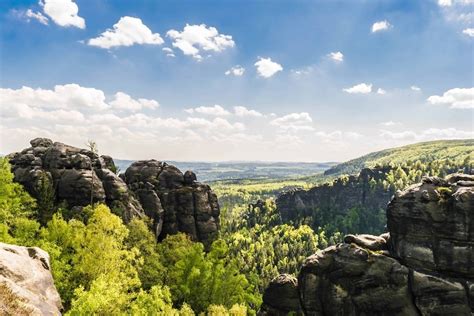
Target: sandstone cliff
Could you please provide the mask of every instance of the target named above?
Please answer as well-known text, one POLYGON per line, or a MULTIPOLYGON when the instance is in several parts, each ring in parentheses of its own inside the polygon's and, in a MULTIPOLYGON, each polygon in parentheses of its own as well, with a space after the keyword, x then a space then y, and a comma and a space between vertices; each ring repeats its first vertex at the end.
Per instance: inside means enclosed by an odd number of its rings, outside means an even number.
POLYGON ((21 183, 32 196, 40 200, 44 198, 46 192, 51 191, 51 198, 54 205, 64 205, 75 212, 81 212, 82 207, 94 202, 105 203, 127 223, 132 217, 143 217, 146 213, 153 221, 157 238, 162 239, 168 234, 183 232, 189 234, 191 238, 209 245, 217 235, 219 227, 219 207, 216 195, 212 191, 209 186, 197 182, 195 174, 189 171, 184 174, 175 167, 155 160, 141 161, 132 164, 121 177, 115 174, 115 166, 112 158, 108 156, 101 156, 89 150, 74 147, 44 138, 36 138, 30 142, 31 146, 20 152, 9 155, 15 182, 21 183))
MULTIPOLYGON (((380 236, 362 235, 349 235, 345 237, 344 242, 320 251, 306 259, 300 271, 296 288, 299 295, 300 306, 290 308, 296 311, 301 308, 306 315, 471 315, 474 311, 474 176, 455 174, 444 179, 433 177, 423 179, 422 183, 410 187, 402 192, 398 192, 388 206, 387 213, 389 233, 380 236)), ((275 292, 271 285, 267 290, 261 314, 272 308, 280 312, 284 310, 280 303, 289 298, 287 292, 275 292)))
POLYGON ((24 247, 0 243, 0 315, 59 315, 62 308, 60 297, 54 285, 53 278, 51 274, 50 263, 48 254, 40 248, 32 247, 24 247))
MULTIPOLYGON (((370 227, 372 233, 379 232, 383 232, 385 224, 385 220, 378 216, 386 207, 393 193, 393 192, 380 186, 375 186, 371 185, 371 180, 377 181, 384 180, 387 173, 391 167, 379 167, 381 168, 363 169, 357 177, 352 175, 345 178, 339 178, 330 183, 317 186, 309 190, 298 190, 290 191, 280 195, 276 201, 277 209, 284 223, 292 223, 296 225, 304 223, 309 225, 316 230, 326 223, 335 222, 342 222, 351 209, 357 208, 357 213, 362 213, 362 210, 367 210, 367 215, 364 224, 365 228, 370 227)), ((332 233, 331 228, 326 226, 327 233, 332 233)), ((343 227, 336 227, 336 229, 343 229, 343 227)))

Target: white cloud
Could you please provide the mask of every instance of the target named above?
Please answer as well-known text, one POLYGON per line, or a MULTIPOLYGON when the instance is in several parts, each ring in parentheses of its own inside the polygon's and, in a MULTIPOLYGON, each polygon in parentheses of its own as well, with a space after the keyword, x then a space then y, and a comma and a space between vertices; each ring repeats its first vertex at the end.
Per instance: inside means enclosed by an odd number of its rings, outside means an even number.
POLYGON ((234 112, 236 116, 244 117, 245 116, 261 117, 263 116, 262 113, 259 112, 254 110, 249 109, 243 106, 235 106, 234 108, 234 112))
POLYGON ((215 106, 202 106, 194 108, 185 109, 185 112, 190 114, 194 114, 195 113, 213 116, 226 116, 231 114, 229 111, 225 110, 222 106, 218 105, 213 105, 215 106))
POLYGON ((462 33, 470 37, 474 37, 474 28, 467 28, 463 30, 462 33))
POLYGON ((380 21, 376 22, 372 25, 371 32, 374 33, 382 31, 387 30, 393 26, 386 20, 383 21, 380 21))
MULTIPOLYGON (((29 18, 37 20, 40 23, 45 25, 49 25, 48 24, 49 19, 40 12, 34 12, 30 9, 28 9, 25 14, 26 17, 29 18)), ((28 20, 29 22, 29 19, 28 20)))
POLYGON ((133 99, 130 95, 122 92, 116 92, 114 100, 109 103, 113 108, 121 110, 136 111, 142 110, 144 108, 151 109, 155 109, 159 107, 158 101, 141 98, 137 100, 133 99))
POLYGON ((419 86, 414 86, 414 85, 410 87, 411 90, 416 91, 421 91, 421 88, 417 87, 419 86))
POLYGON ((384 95, 386 94, 386 91, 384 89, 380 88, 377 89, 377 94, 384 95))
POLYGON ((474 108, 474 88, 455 88, 447 91, 441 96, 435 95, 431 96, 426 100, 433 105, 440 104, 450 105, 449 106, 454 109, 470 109, 474 108))
POLYGON ((275 62, 272 61, 271 58, 264 58, 260 57, 258 61, 254 64, 257 68, 257 72, 261 77, 268 78, 272 77, 272 76, 278 72, 283 70, 283 67, 279 64, 275 62))
POLYGON ((198 25, 192 25, 186 24, 182 32, 172 29, 165 34, 173 40, 172 46, 179 49, 185 54, 199 60, 202 59, 201 50, 208 51, 220 52, 228 48, 234 47, 235 43, 232 39, 232 36, 228 35, 220 34, 215 27, 208 27, 204 24, 198 25))
POLYGON ((387 122, 383 122, 379 124, 386 127, 391 127, 399 125, 401 125, 401 123, 399 122, 389 121, 385 121, 387 122))
POLYGON ((327 55, 328 57, 336 62, 342 62, 344 59, 344 55, 339 51, 335 52, 332 52, 327 55))
POLYGON ((312 120, 311 116, 306 112, 302 112, 300 113, 293 113, 280 117, 273 119, 270 123, 270 125, 276 126, 280 128, 285 130, 302 131, 310 131, 315 129, 311 126, 312 120))
POLYGON ((12 105, 13 104, 24 104, 29 106, 53 109, 81 109, 86 108, 98 110, 102 110, 109 107, 105 102, 105 96, 102 91, 94 88, 90 88, 82 87, 76 84, 68 84, 64 85, 55 85, 54 90, 40 89, 42 88, 35 89, 28 87, 23 87, 19 89, 4 89, 0 88, 0 98, 4 104, 12 105))
POLYGON ((93 88, 82 87, 77 84, 67 84, 65 85, 56 85, 53 90, 43 89, 39 88, 35 89, 28 87, 23 87, 19 89, 0 89, 0 98, 5 105, 18 109, 20 116, 27 116, 27 112, 32 109, 53 110, 73 110, 93 112, 100 112, 106 110, 113 109, 133 111, 137 111, 145 108, 150 109, 156 109, 159 105, 158 101, 141 98, 135 100, 128 95, 122 92, 117 92, 112 100, 108 102, 103 91, 93 88))
POLYGON ((164 44, 164 42, 159 33, 154 33, 140 20, 142 19, 126 16, 121 18, 117 23, 113 25, 113 29, 108 29, 99 36, 99 37, 88 40, 88 45, 106 49, 122 46, 131 46, 136 44, 143 45, 141 44, 158 45, 164 44))
POLYGON ((352 87, 343 89, 343 91, 344 91, 351 94, 367 94, 371 92, 372 90, 372 84, 361 83, 352 87))
POLYGON ((230 69, 225 72, 225 75, 227 75, 242 76, 244 74, 245 70, 244 68, 238 65, 237 65, 235 66, 234 66, 230 69))
POLYGON ((438 5, 441 6, 451 6, 452 4, 452 0, 438 0, 438 5))
POLYGON ((78 16, 79 9, 76 3, 71 0, 45 0, 39 3, 43 6, 43 12, 47 15, 57 24, 64 27, 74 26, 84 30, 85 26, 85 21, 82 17, 78 16))

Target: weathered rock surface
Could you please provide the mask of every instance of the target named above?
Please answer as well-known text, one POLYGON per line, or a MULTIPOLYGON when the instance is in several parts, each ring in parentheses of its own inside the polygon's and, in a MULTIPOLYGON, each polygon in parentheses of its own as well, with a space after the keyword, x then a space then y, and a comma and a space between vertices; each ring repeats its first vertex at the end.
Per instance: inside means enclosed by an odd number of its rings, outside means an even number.
POLYGON ((396 194, 387 209, 387 222, 394 254, 405 264, 421 271, 430 271, 445 275, 457 277, 474 278, 474 176, 454 174, 445 179, 435 178, 424 178, 422 183, 410 187, 403 192, 396 194))
MULTIPOLYGON (((344 243, 336 245, 320 251, 306 259, 299 273, 297 287, 303 312, 307 315, 474 315, 474 274, 474 176, 455 174, 443 179, 434 177, 423 179, 422 183, 410 187, 402 192, 398 192, 387 207, 388 228, 389 232, 380 236, 362 235, 349 235, 344 238, 344 243)), ((293 297, 287 293, 277 293, 269 287, 266 292, 273 293, 272 302, 284 302, 286 297, 293 297)), ((288 303, 284 306, 277 306, 277 312, 285 311, 292 305, 288 303)))
POLYGON ((219 218, 220 212, 217 198, 208 185, 196 182, 196 175, 190 171, 186 171, 184 175, 180 170, 173 166, 155 160, 135 161, 122 176, 130 189, 135 192, 143 206, 146 214, 153 218, 161 224, 156 228, 159 233, 160 238, 179 232, 185 232, 193 239, 208 244, 216 238, 219 228, 219 218))
POLYGON ((54 191, 54 204, 59 205, 64 203, 70 208, 77 209, 90 204, 91 201, 105 203, 127 222, 135 216, 141 217, 145 214, 153 220, 156 236, 161 239, 167 235, 182 232, 189 234, 193 240, 201 241, 207 245, 216 238, 219 228, 219 207, 216 195, 212 191, 209 186, 197 182, 196 175, 190 170, 184 174, 174 166, 154 160, 134 162, 120 177, 113 172, 117 169, 111 156, 100 156, 89 150, 74 147, 44 138, 38 138, 30 141, 31 147, 9 155, 15 180, 23 185, 32 196, 39 198, 46 185, 54 191))
POLYGON ((279 316, 285 316, 290 312, 295 312, 301 315, 301 308, 298 290, 298 280, 293 276, 286 274, 281 274, 272 280, 269 284, 263 296, 263 303, 258 315, 279 316))
POLYGON ((122 180, 107 167, 114 163, 109 159, 105 159, 90 150, 77 148, 58 142, 54 142, 45 138, 36 138, 30 142, 31 146, 18 153, 9 154, 15 181, 21 183, 33 197, 40 198, 42 190, 48 185, 54 192, 55 204, 65 203, 69 208, 87 206, 93 201, 107 203, 115 212, 120 214, 126 222, 135 216, 143 216, 143 209, 122 180))
POLYGON ((50 266, 49 256, 46 252, 39 248, 33 247, 25 247, 0 243, 0 314, 5 315, 59 315, 62 308, 60 297, 54 285, 53 279, 50 266))
MULTIPOLYGON (((346 178, 339 178, 328 184, 319 185, 307 190, 300 189, 287 192, 280 195, 276 201, 277 208, 284 223, 292 223, 298 225, 302 220, 316 229, 326 223, 338 216, 345 217, 353 207, 369 209, 375 214, 379 210, 384 210, 389 202, 393 192, 380 186, 372 187, 370 183, 371 180, 383 180, 390 167, 381 167, 379 168, 363 169, 358 176, 351 175, 346 178)), ((380 227, 376 227, 377 232, 383 231, 384 223, 380 223, 380 227)))

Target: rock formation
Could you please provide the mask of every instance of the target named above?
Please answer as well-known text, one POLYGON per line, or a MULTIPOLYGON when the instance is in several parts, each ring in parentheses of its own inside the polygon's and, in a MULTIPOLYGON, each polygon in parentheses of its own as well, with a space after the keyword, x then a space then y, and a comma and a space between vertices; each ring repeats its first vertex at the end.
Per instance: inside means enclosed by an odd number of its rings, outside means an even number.
POLYGON ((209 186, 196 182, 196 175, 190 171, 186 171, 184 175, 174 166, 154 160, 135 161, 122 176, 128 186, 138 197, 147 215, 159 223, 156 228, 158 235, 163 238, 170 234, 174 234, 178 232, 186 232, 193 240, 201 240, 204 244, 208 244, 217 237, 217 233, 219 229, 219 216, 220 212, 217 198, 209 186))
POLYGON ((62 308, 60 297, 54 285, 50 267, 49 255, 40 248, 32 247, 25 247, 0 243, 0 315, 59 315, 62 308))
MULTIPOLYGON (((350 209, 355 207, 369 209, 374 214, 385 209, 393 193, 380 186, 371 187, 370 180, 384 180, 389 167, 380 167, 378 168, 366 168, 362 170, 358 176, 351 175, 346 178, 339 178, 330 183, 317 186, 309 190, 297 189, 281 194, 276 201, 277 209, 284 223, 292 223, 297 225, 304 221, 306 223, 310 222, 312 227, 316 229, 324 224, 338 216, 345 217, 350 209)), ((380 223, 381 227, 376 227, 379 232, 383 230, 383 223, 380 223)))
POLYGON ((211 190, 209 186, 196 182, 196 175, 189 170, 183 175, 176 167, 153 160, 137 162, 131 165, 121 177, 115 174, 116 167, 111 156, 100 156, 90 150, 78 148, 44 138, 36 138, 30 142, 31 146, 20 152, 8 155, 12 168, 15 181, 21 183, 32 196, 41 200, 48 189, 52 191, 53 204, 65 206, 77 212, 84 206, 97 202, 106 203, 114 213, 118 214, 127 222, 134 217, 149 216, 153 221, 157 237, 161 239, 167 235, 182 232, 189 234, 193 240, 201 241, 207 245, 211 243, 217 235, 219 227, 219 207, 216 195, 211 190))
MULTIPOLYGON (((474 311, 474 176, 455 174, 444 179, 433 177, 423 179, 422 183, 414 185, 395 195, 387 208, 388 228, 390 232, 380 236, 362 235, 347 235, 342 243, 319 251, 305 260, 299 274, 297 288, 302 309, 306 315, 472 315, 474 311)), ((263 315, 267 306, 277 307, 281 312, 294 304, 283 306, 277 304, 293 295, 283 292, 276 293, 270 286, 266 292, 274 294, 264 296, 263 315)))

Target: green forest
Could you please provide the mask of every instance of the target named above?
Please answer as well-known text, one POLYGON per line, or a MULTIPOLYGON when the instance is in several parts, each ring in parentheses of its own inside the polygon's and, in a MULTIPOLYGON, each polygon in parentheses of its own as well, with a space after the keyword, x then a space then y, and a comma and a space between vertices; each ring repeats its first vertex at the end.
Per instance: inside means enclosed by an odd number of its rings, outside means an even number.
MULTIPOLYGON (((315 209, 309 214, 294 214, 293 219, 287 221, 279 212, 275 200, 280 193, 295 190, 307 190, 315 186, 353 185, 348 175, 328 175, 318 174, 311 177, 271 180, 216 181, 210 184, 218 196, 221 208, 221 228, 219 238, 206 250, 202 243, 192 241, 183 233, 170 236, 158 243, 152 232, 150 220, 134 219, 126 224, 104 204, 95 204, 85 207, 80 217, 73 214, 66 208, 52 209, 51 193, 46 187, 38 201, 29 196, 22 186, 14 182, 8 160, 3 157, 0 161, 0 241, 13 244, 40 247, 49 253, 56 287, 60 294, 66 315, 103 314, 114 315, 255 315, 262 301, 262 294, 271 279, 281 273, 297 274, 302 261, 317 250, 339 242, 345 233, 371 232, 382 233, 385 220, 384 210, 353 207, 345 214, 333 216, 338 211, 333 208, 315 209)), ((380 177, 368 179, 369 190, 379 190, 391 193, 420 181, 423 176, 441 176, 460 171, 472 174, 473 162, 473 141, 463 145, 446 143, 444 147, 439 143, 430 147, 432 155, 426 156, 426 144, 412 148, 409 155, 402 151, 391 151, 362 163, 386 171, 380 177)), ((345 166, 338 169, 359 172, 361 168, 345 166)))

